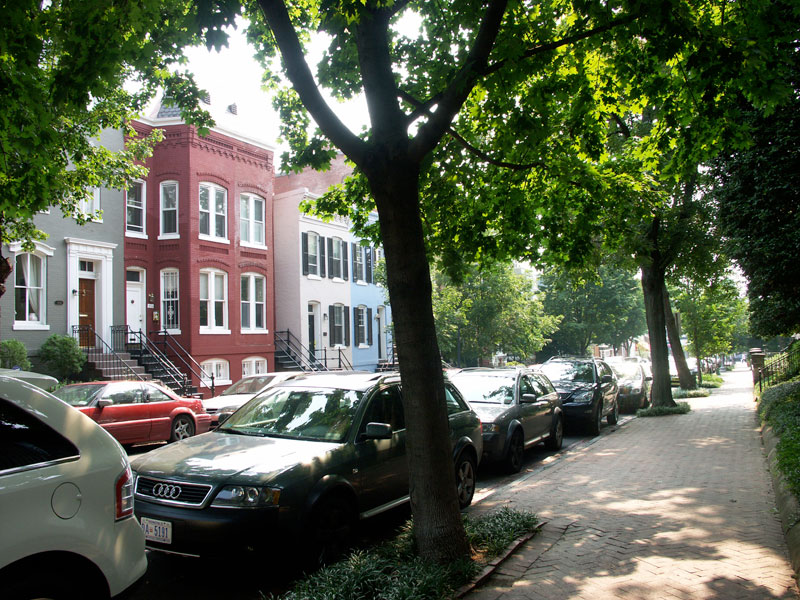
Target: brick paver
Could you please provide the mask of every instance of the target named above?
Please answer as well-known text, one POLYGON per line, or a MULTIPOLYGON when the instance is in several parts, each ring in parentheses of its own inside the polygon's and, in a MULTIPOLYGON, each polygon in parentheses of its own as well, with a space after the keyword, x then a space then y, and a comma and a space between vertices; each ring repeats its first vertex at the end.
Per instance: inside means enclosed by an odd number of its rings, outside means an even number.
POLYGON ((473 508, 480 512, 504 506, 535 512, 546 523, 542 531, 503 562, 487 582, 466 596, 469 600, 574 599, 598 600, 611 599, 766 599, 799 597, 780 525, 755 414, 750 373, 743 367, 723 375, 727 383, 707 398, 689 400, 693 409, 688 415, 630 420, 617 430, 501 488, 473 508))

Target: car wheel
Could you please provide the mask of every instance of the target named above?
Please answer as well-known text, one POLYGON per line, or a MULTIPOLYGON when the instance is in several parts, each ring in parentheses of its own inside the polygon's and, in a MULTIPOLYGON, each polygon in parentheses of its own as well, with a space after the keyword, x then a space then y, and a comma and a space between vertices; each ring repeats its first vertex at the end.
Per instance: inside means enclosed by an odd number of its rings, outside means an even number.
POLYGON ((195 431, 195 426, 193 420, 187 415, 178 415, 173 421, 171 427, 171 433, 169 441, 173 442, 185 439, 194 435, 195 431))
POLYGON ((560 414, 555 417, 555 422, 552 428, 550 435, 544 444, 548 450, 555 451, 560 450, 563 444, 563 433, 564 429, 563 424, 563 418, 560 414))
POLYGON ((615 425, 618 421, 619 415, 619 411, 618 398, 614 403, 614 407, 612 411, 607 415, 607 421, 609 425, 615 425))
POLYGON ((516 429, 512 435, 507 452, 505 462, 506 470, 510 473, 516 473, 521 470, 524 456, 524 444, 523 435, 520 429, 516 429))
POLYGON ((7 600, 38 600, 42 599, 57 600, 72 600, 79 598, 89 600, 99 600, 103 598, 108 598, 108 589, 104 582, 84 570, 76 571, 66 571, 57 567, 48 569, 45 565, 41 565, 34 571, 26 569, 22 572, 11 572, 12 581, 4 581, 3 598, 7 600), (80 577, 80 592, 77 596, 73 577, 80 577))
POLYGON ((464 509, 471 504, 474 494, 476 486, 476 473, 477 469, 475 460, 469 452, 463 452, 456 463, 455 470, 456 484, 458 500, 460 509, 464 509))
POLYGON ((332 495, 322 498, 313 509, 311 519, 311 533, 312 539, 310 545, 312 567, 321 567, 336 561, 344 555, 351 543, 355 526, 355 512, 351 503, 344 497, 340 495, 332 495))
POLYGON ((602 399, 597 405, 595 411, 589 424, 588 431, 591 435, 599 435, 602 424, 602 399))

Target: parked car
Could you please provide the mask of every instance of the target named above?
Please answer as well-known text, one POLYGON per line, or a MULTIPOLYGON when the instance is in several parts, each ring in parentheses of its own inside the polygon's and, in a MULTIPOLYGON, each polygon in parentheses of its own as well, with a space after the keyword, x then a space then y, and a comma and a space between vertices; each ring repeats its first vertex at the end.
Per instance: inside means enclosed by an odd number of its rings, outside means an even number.
POLYGON ((126 454, 117 442, 95 422, 37 387, 6 376, 0 376, 0 540, 0 595, 5 600, 37 598, 100 598, 119 595, 145 574, 147 564, 143 531, 133 516, 133 478, 126 454))
POLYGON ((15 369, 10 369, 0 368, 0 375, 15 378, 36 386, 47 391, 50 391, 58 385, 58 380, 54 377, 48 375, 35 372, 15 369))
POLYGON ((252 375, 244 377, 213 398, 203 400, 204 409, 212 416, 212 427, 219 423, 217 414, 220 409, 226 409, 230 414, 246 402, 268 387, 295 377, 303 373, 298 371, 285 371, 252 375))
POLYGON ((649 383, 653 378, 646 375, 641 364, 636 361, 621 361, 609 362, 617 378, 619 391, 619 399, 620 410, 624 412, 634 412, 640 408, 646 408, 649 404, 649 383))
POLYGON ((509 472, 518 472, 522 466, 524 450, 542 442, 551 450, 560 450, 563 439, 563 417, 559 395, 545 375, 524 369, 513 369, 469 368, 453 374, 449 377, 482 420, 484 457, 492 461, 501 461, 509 472))
POLYGON ((212 417, 205 412, 200 399, 180 397, 168 389, 152 382, 138 381, 99 381, 95 382, 70 384, 55 391, 54 395, 95 420, 121 443, 127 445, 146 442, 165 441, 174 442, 209 430, 212 417))
MULTIPOLYGON (((202 435, 140 455, 132 462, 136 478, 136 515, 140 518, 149 548, 196 556, 232 553, 236 549, 274 552, 277 547, 286 552, 290 540, 317 565, 338 554, 346 544, 357 520, 371 517, 406 502, 409 497, 405 425, 399 376, 371 373, 320 373, 301 377, 273 386, 246 403, 218 428, 202 435)), ((455 470, 441 475, 453 478, 462 508, 470 504, 474 493, 476 472, 482 452, 481 422, 451 383, 445 384, 455 470)))
POLYGON ((603 417, 607 419, 609 425, 617 424, 619 411, 618 400, 618 385, 614 374, 610 366, 602 360, 590 358, 553 357, 540 365, 539 370, 545 374, 559 393, 562 403, 562 408, 568 426, 575 421, 583 422, 591 434, 595 435, 599 434, 603 417))

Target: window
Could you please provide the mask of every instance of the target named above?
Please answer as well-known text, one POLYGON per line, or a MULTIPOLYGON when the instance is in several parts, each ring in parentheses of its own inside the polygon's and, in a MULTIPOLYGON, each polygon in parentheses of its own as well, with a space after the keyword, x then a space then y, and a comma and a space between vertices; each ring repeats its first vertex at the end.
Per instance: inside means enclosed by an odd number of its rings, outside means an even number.
POLYGON ((257 274, 248 273, 241 276, 241 329, 244 331, 266 331, 266 306, 265 302, 266 294, 266 281, 265 277, 257 274))
POLYGON ((179 297, 179 272, 175 268, 161 271, 161 311, 162 327, 167 330, 172 332, 180 330, 179 297))
POLYGON ((372 310, 364 306, 358 306, 353 309, 354 332, 355 344, 359 346, 368 346, 372 345, 372 310))
POLYGON ((224 188, 208 183, 200 183, 199 203, 199 236, 217 240, 227 240, 227 192, 224 188))
POLYGON ((240 197, 240 230, 241 244, 265 247, 265 202, 261 197, 251 194, 242 194, 240 197))
POLYGON ((79 211, 88 218, 89 221, 102 222, 102 215, 96 215, 95 213, 101 209, 100 198, 100 189, 96 187, 92 188, 89 196, 81 198, 79 205, 79 211))
POLYGON ((303 232, 301 236, 303 271, 303 275, 307 275, 325 277, 325 239, 314 232, 303 232))
POLYGON ((162 182, 160 188, 160 235, 168 237, 178 237, 178 182, 162 182))
POLYGON ((262 374, 267 372, 267 362, 265 358, 261 357, 250 357, 242 360, 242 375, 243 377, 251 375, 262 374))
POLYGON ((348 271, 347 248, 346 244, 339 238, 328 238, 328 247, 329 263, 328 267, 329 273, 329 278, 338 278, 348 280, 348 271))
POLYGON ((134 182, 126 193, 126 234, 130 234, 134 236, 143 237, 146 235, 145 224, 145 186, 144 182, 134 182))
POLYGON ((46 322, 45 316, 46 297, 45 291, 46 258, 33 254, 23 253, 16 255, 15 266, 15 324, 44 325, 46 322))
POLYGON ((201 381, 209 387, 211 384, 211 375, 213 375, 215 385, 227 385, 231 383, 229 372, 229 364, 227 360, 215 358, 205 361, 201 364, 204 374, 201 381))
POLYGON ((337 304, 329 306, 329 333, 331 346, 349 346, 350 342, 349 337, 349 308, 341 304, 337 304))
POLYGON ((227 316, 227 274, 223 272, 214 270, 201 270, 199 278, 199 297, 200 303, 199 312, 201 332, 227 332, 228 325, 227 316))
POLYGON ((366 249, 358 244, 352 243, 352 250, 353 276, 354 281, 362 282, 366 281, 365 276, 365 266, 364 253, 366 249))

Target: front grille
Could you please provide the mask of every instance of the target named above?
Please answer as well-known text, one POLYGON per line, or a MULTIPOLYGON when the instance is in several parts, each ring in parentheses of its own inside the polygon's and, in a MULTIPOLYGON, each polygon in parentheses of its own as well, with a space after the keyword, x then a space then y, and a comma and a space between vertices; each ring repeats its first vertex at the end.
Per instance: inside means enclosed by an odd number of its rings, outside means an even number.
POLYGON ((200 507, 211 492, 212 486, 205 484, 192 484, 180 481, 155 479, 139 476, 136 483, 136 494, 146 498, 150 501, 159 503, 200 507))

